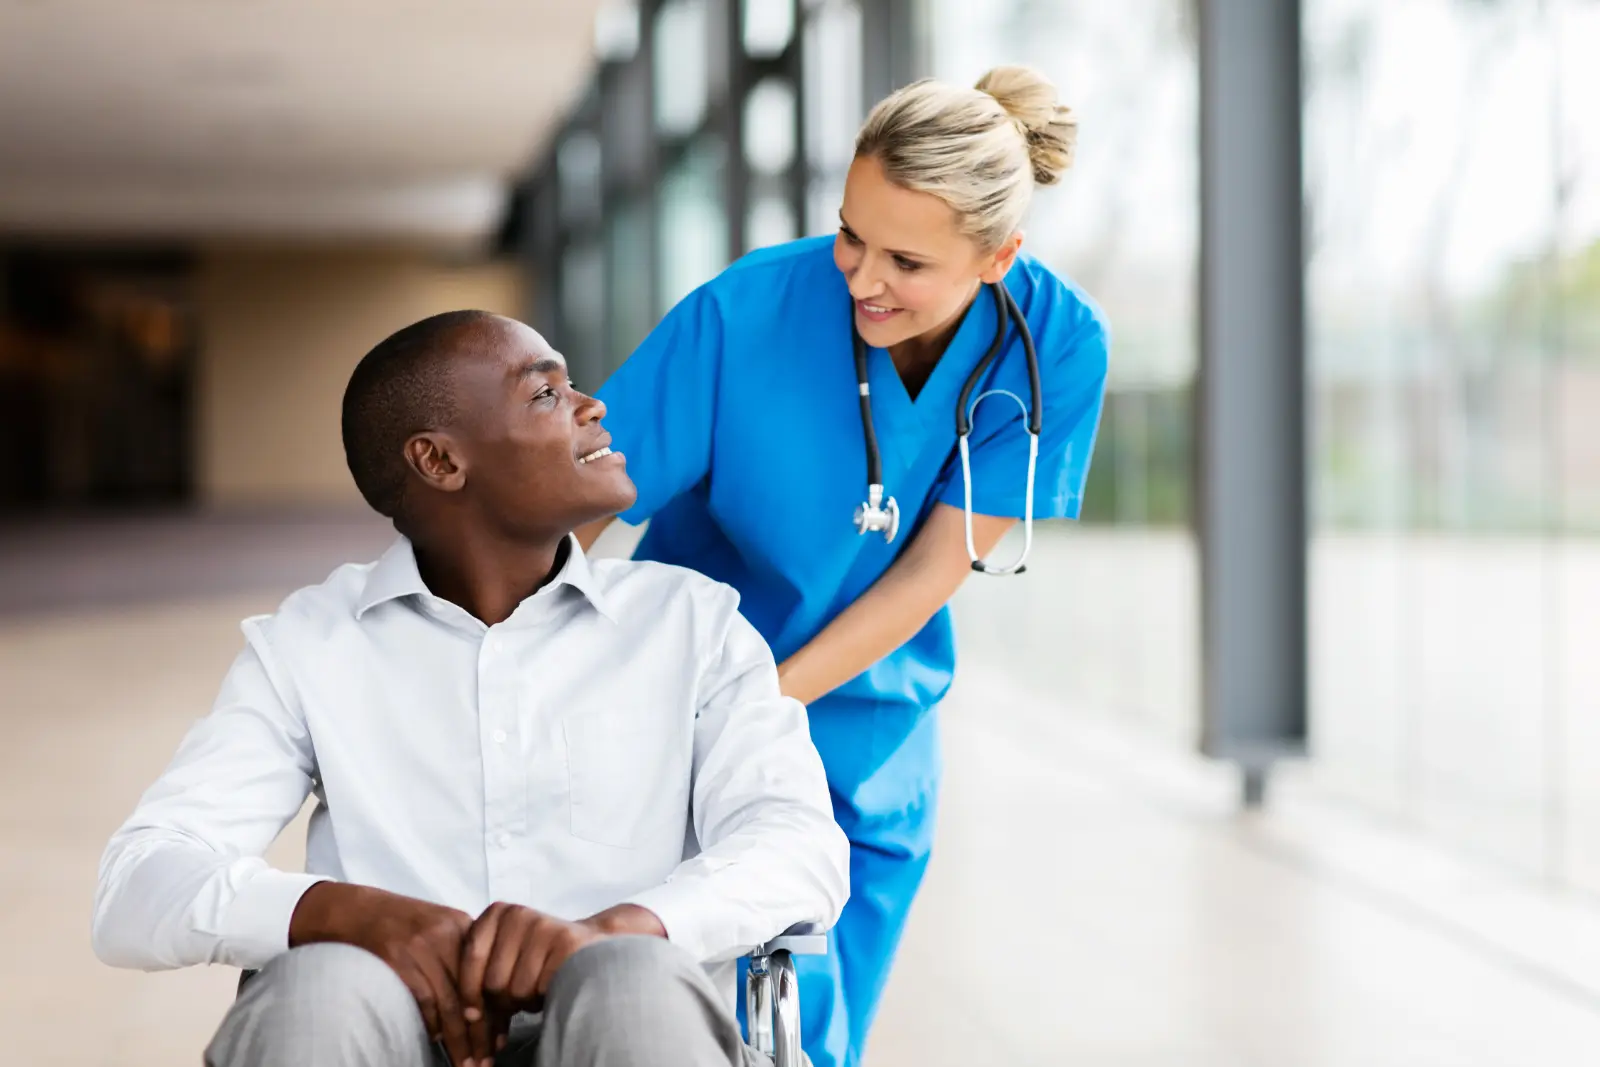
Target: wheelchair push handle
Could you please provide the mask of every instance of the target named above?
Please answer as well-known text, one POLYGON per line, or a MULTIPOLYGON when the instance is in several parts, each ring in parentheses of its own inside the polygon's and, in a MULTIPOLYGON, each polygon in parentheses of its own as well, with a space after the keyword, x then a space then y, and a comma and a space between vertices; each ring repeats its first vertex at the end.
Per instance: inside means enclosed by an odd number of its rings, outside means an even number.
POLYGON ((751 950, 750 954, 752 958, 768 957, 781 950, 796 956, 827 955, 827 935, 826 928, 816 923, 798 923, 771 940, 751 950))

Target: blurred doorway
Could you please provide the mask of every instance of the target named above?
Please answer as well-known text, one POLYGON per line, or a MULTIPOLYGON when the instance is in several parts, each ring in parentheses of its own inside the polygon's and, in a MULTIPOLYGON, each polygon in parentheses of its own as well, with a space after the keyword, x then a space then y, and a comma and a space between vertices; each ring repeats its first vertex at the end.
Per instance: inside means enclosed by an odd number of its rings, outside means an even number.
POLYGON ((188 501, 193 484, 191 431, 196 340, 190 290, 193 274, 190 258, 181 251, 0 247, 0 456, 0 514, 160 506, 188 501))

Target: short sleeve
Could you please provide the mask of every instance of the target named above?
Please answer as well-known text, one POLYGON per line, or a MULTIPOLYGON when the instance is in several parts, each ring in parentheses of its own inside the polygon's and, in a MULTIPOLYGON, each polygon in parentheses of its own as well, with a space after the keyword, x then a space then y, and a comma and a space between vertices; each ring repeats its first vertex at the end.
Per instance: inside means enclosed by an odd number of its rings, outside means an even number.
POLYGON ((625 454, 628 473, 639 491, 635 504, 619 517, 631 524, 643 523, 673 499, 703 480, 709 469, 723 344, 722 318, 714 294, 704 285, 677 304, 596 393, 607 408, 603 423, 612 436, 612 448, 625 454))
MULTIPOLYGON (((1065 332, 1053 353, 1041 337, 1039 359, 1044 410, 1035 477, 1033 514, 1036 519, 1078 518, 1104 402, 1109 347, 1107 330, 1098 316, 1085 315, 1079 324, 1065 332)), ((1008 397, 991 396, 976 411, 970 447, 973 488, 972 509, 978 515, 1023 518, 1029 445, 1020 409, 1008 397)), ((964 483, 960 463, 954 463, 938 500, 958 508, 964 505, 964 483)))

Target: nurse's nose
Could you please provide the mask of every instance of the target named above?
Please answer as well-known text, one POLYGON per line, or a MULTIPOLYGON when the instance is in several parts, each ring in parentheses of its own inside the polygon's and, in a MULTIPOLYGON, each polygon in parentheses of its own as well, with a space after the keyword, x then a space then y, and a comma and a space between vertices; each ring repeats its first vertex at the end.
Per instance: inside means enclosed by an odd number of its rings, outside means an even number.
POLYGON ((849 292, 855 300, 868 300, 881 296, 887 291, 887 287, 871 268, 864 261, 847 279, 849 292))

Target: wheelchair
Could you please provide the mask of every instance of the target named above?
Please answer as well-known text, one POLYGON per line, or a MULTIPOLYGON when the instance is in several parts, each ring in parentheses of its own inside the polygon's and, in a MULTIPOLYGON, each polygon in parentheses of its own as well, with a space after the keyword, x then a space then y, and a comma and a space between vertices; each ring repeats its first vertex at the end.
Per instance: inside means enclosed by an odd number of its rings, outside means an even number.
POLYGON ((792 927, 776 938, 752 950, 748 955, 749 971, 746 987, 747 1043, 773 1059, 774 1067, 802 1067, 801 1027, 798 983, 792 957, 799 955, 825 955, 827 951, 827 933, 820 925, 808 923, 792 927))
MULTIPOLYGON (((747 954, 748 972, 746 987, 747 1044, 772 1059, 774 1067, 802 1067, 800 1008, 798 982, 792 958, 798 955, 825 955, 827 951, 826 930, 818 924, 804 923, 792 927, 770 941, 756 947, 747 954)), ((241 973, 238 985, 239 992, 257 972, 247 969, 241 973)))

